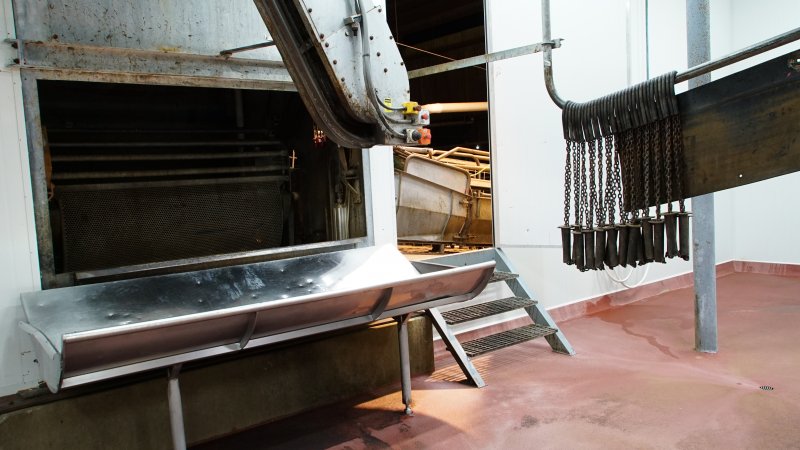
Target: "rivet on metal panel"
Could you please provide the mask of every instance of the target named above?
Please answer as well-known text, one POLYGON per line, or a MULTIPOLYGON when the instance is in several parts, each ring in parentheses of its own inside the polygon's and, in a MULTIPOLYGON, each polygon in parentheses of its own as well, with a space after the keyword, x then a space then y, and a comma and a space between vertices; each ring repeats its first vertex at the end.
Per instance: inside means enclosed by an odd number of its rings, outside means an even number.
POLYGON ((379 53, 378 51, 376 54, 377 57, 380 57, 381 55, 380 51, 379 53))
POLYGON ((388 68, 384 68, 384 73, 387 73, 388 72, 388 68))

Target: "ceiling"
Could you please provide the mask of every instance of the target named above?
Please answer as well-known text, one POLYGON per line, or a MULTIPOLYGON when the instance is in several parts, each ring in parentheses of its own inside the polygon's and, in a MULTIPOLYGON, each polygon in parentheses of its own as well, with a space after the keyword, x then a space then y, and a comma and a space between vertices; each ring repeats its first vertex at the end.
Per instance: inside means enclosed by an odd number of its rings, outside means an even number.
MULTIPOLYGON (((386 0, 389 25, 398 44, 407 67, 411 70, 451 61, 485 54, 484 4, 482 0, 455 1, 451 0, 428 1, 416 0, 386 0)), ((422 104, 431 103, 487 101, 486 72, 485 67, 481 66, 452 71, 410 80, 413 100, 422 104)), ((456 146, 478 146, 488 150, 488 114, 484 113, 474 113, 438 115, 433 117, 432 124, 434 146, 445 148, 456 146)))

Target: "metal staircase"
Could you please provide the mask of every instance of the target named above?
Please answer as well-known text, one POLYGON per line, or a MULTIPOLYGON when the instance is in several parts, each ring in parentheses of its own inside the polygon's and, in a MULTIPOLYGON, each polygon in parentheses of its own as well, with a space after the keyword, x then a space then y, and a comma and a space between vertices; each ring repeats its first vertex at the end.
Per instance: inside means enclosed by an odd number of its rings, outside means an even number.
MULTIPOLYGON (((489 298, 479 303, 443 312, 436 308, 428 309, 428 314, 444 343, 470 382, 479 387, 484 387, 485 383, 469 358, 537 338, 544 337, 555 352, 571 355, 575 353, 566 338, 553 321, 547 311, 539 307, 531 292, 519 278, 502 249, 496 248, 488 249, 434 258, 424 261, 427 263, 454 266, 465 266, 495 260, 496 270, 489 283, 504 283, 510 290, 512 295, 493 299, 489 298), (524 310, 531 319, 531 324, 489 335, 465 342, 459 342, 452 330, 452 326, 518 310, 524 310)), ((504 292, 509 289, 499 289, 504 292)))

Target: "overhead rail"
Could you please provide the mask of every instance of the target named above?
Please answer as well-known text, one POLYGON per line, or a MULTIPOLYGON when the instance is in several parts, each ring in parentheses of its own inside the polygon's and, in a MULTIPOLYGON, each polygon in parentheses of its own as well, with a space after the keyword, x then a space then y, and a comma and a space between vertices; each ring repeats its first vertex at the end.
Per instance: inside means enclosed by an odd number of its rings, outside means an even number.
MULTIPOLYGON (((711 72, 784 45, 800 40, 800 27, 755 44, 717 59, 706 62, 677 73, 675 80, 675 84, 683 82, 711 72)), ((551 25, 550 0, 541 0, 542 28, 543 64, 545 83, 549 95, 554 103, 562 110, 567 102, 559 95, 554 83, 552 53, 552 49, 560 47, 560 39, 558 46, 551 40, 551 25)))

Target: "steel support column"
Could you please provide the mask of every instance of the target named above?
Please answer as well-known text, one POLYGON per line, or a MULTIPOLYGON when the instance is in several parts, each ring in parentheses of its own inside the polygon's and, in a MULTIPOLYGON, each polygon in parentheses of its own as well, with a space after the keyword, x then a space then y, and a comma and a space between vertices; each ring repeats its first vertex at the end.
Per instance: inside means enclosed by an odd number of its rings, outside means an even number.
POLYGON ((177 364, 167 369, 168 379, 168 399, 170 423, 173 445, 174 450, 186 450, 186 444, 181 396, 178 377, 181 369, 181 364, 177 364))
POLYGON ((398 324, 398 336, 400 356, 401 380, 402 396, 402 400, 405 406, 405 413, 412 416, 411 403, 411 386, 410 363, 408 332, 408 325, 409 313, 405 315, 394 317, 398 324))
MULTIPOLYGON (((718 349, 717 338, 717 318, 716 291, 714 193, 692 198, 693 217, 692 222, 693 261, 695 300, 695 350, 701 352, 716 353, 718 349)), ((710 0, 686 0, 687 28, 687 49, 688 63, 690 67, 697 66, 710 60, 710 0)), ((688 81, 690 89, 706 84, 710 82, 710 74, 706 73, 688 81)))

